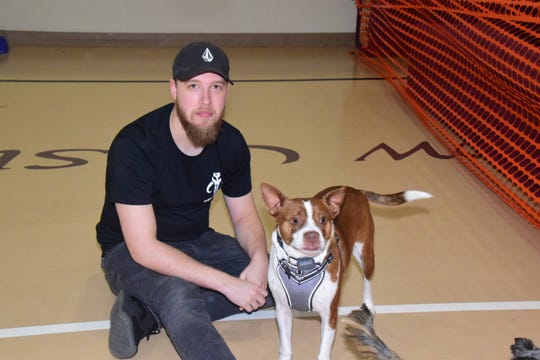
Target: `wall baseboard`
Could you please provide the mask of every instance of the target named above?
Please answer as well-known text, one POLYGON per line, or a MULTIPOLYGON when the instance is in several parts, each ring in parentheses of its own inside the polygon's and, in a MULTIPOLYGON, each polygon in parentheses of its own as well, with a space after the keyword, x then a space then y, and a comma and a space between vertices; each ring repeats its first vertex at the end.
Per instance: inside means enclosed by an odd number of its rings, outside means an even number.
POLYGON ((40 45, 53 46, 92 46, 115 47, 163 47, 170 46, 179 47, 193 41, 209 41, 225 47, 329 47, 354 46, 355 32, 347 33, 227 33, 223 34, 207 33, 103 33, 73 32, 14 31, 1 31, 0 35, 5 37, 11 45, 29 45, 36 46, 40 45))

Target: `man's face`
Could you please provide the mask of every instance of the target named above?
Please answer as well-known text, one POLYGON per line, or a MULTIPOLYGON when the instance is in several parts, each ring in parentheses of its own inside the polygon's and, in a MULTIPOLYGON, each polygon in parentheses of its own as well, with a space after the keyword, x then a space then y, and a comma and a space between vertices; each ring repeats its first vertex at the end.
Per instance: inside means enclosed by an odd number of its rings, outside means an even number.
POLYGON ((177 114, 191 142, 198 147, 202 147, 214 142, 218 135, 221 128, 228 90, 228 83, 219 75, 212 73, 203 73, 185 82, 176 80, 171 83, 171 94, 175 102, 177 114))

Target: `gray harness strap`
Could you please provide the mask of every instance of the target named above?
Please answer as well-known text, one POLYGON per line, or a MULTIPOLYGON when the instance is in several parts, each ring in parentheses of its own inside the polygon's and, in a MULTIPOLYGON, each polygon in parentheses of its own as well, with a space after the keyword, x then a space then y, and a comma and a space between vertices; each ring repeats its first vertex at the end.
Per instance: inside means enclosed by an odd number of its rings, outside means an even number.
POLYGON ((289 258, 289 262, 285 259, 279 259, 276 271, 278 272, 281 284, 287 297, 288 303, 292 309, 302 311, 312 311, 312 301, 315 294, 323 280, 325 275, 325 270, 328 265, 333 259, 331 252, 326 258, 323 263, 315 263, 314 258, 289 258), (290 262, 291 259, 296 261, 296 265, 290 262))

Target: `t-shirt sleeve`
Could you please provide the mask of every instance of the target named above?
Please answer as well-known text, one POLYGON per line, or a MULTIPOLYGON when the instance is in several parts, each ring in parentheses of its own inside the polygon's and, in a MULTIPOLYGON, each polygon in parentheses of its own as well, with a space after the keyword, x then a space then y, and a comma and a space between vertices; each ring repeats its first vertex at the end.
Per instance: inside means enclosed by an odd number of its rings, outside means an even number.
POLYGON ((115 203, 134 205, 143 205, 152 203, 152 186, 154 173, 151 164, 151 160, 142 147, 129 138, 120 136, 114 140, 109 151, 107 166, 107 185, 109 192, 110 200, 115 203))
POLYGON ((234 131, 230 141, 219 149, 222 159, 225 165, 222 190, 225 195, 231 197, 239 197, 245 195, 250 192, 252 188, 250 163, 251 159, 249 148, 244 138, 239 131, 234 131))

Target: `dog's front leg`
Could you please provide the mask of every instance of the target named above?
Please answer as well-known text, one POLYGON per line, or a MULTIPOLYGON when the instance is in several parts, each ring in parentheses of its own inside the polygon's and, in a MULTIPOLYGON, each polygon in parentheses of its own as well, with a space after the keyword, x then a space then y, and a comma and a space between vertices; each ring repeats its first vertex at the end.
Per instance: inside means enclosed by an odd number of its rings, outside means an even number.
POLYGON ((292 356, 292 311, 288 305, 284 305, 276 301, 276 317, 279 331, 280 343, 280 349, 279 360, 290 360, 292 356))
POLYGON ((331 326, 329 322, 330 315, 329 310, 320 311, 321 323, 321 342, 320 349, 318 357, 318 360, 330 360, 331 356, 331 353, 336 333, 336 329, 331 326))

